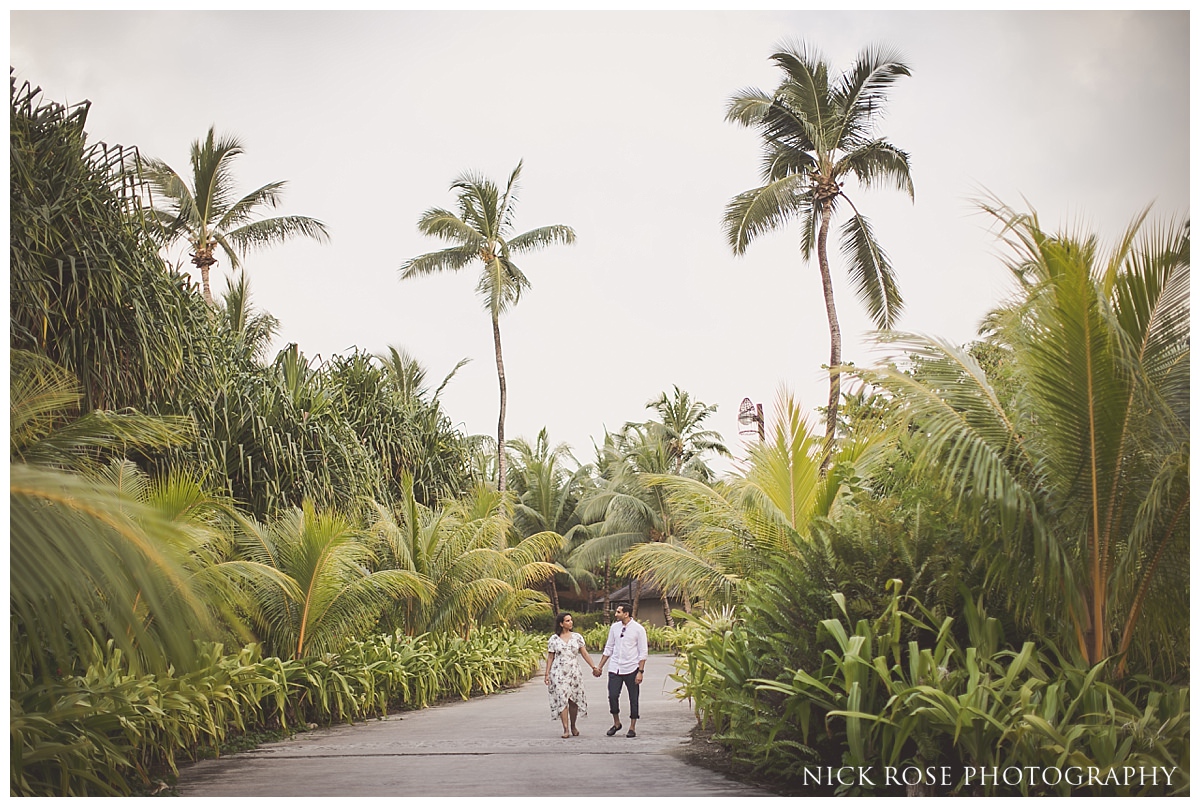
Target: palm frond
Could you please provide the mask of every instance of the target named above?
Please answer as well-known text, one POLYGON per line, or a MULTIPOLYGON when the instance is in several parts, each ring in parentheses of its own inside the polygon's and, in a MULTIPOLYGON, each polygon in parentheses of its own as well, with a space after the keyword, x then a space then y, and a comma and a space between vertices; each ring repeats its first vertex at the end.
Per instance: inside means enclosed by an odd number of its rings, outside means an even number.
POLYGON ((476 293, 484 303, 486 309, 496 318, 518 303, 523 292, 531 287, 530 281, 516 265, 503 256, 497 256, 487 263, 479 278, 476 288, 476 293))
POLYGON ((924 435, 917 460, 921 467, 936 473, 960 498, 981 497, 1001 504, 1010 526, 1023 522, 1035 510, 1029 487, 1037 485, 1035 471, 1039 461, 1026 453, 1021 436, 980 366, 964 351, 938 339, 909 334, 879 334, 879 342, 895 346, 921 361, 921 379, 890 366, 862 374, 865 378, 901 400, 912 424, 924 435))
POLYGON ((737 255, 743 254, 751 241, 756 237, 779 227, 796 215, 802 215, 812 207, 812 198, 806 183, 799 177, 792 175, 737 195, 726 206, 723 222, 723 227, 726 239, 737 255))
POLYGON ((509 239, 505 243, 506 248, 513 253, 519 253, 526 252, 557 244, 568 245, 576 242, 576 234, 571 227, 564 225, 549 225, 531 230, 509 239))
POLYGON ((470 245, 452 247, 442 250, 418 256, 407 261, 399 268, 401 280, 428 275, 443 271, 455 271, 465 267, 478 257, 476 250, 470 245))
POLYGON ((789 147, 777 142, 769 141, 764 144, 760 165, 760 175, 764 182, 773 182, 794 175, 802 175, 807 179, 811 178, 811 174, 817 169, 817 160, 813 153, 789 147))
MULTIPOLYGON (((298 236, 303 236, 321 242, 328 241, 328 233, 323 223, 308 216, 286 216, 254 221, 225 233, 224 239, 238 250, 242 251, 276 245, 298 236)), ((237 256, 235 251, 230 258, 237 256)))
POLYGON ((729 100, 726 111, 726 121, 737 123, 748 127, 760 125, 775 101, 772 97, 754 88, 748 88, 737 91, 729 100))
POLYGON ((912 75, 897 51, 881 46, 863 48, 850 71, 841 76, 831 93, 837 105, 843 112, 842 130, 838 136, 839 141, 853 143, 865 136, 873 118, 882 113, 887 99, 887 91, 899 77, 912 75))
POLYGON ((903 307, 903 302, 898 289, 890 260, 874 236, 867 219, 856 212, 842 226, 842 250, 847 259, 849 272, 857 293, 877 327, 885 330, 893 327, 903 307))
POLYGON ((663 591, 674 593, 685 591, 711 605, 730 602, 740 578, 716 566, 708 560, 678 544, 658 543, 644 543, 633 547, 622 556, 616 567, 618 574, 631 576, 654 584, 663 591))
POLYGON ((207 608, 191 587, 182 556, 173 548, 186 543, 177 528, 106 485, 71 474, 15 464, 10 467, 10 599, 15 631, 27 637, 26 642, 42 674, 55 675, 55 668, 70 669, 83 648, 90 647, 93 639, 111 639, 120 647, 161 671, 171 664, 183 670, 195 656, 195 641, 216 636, 207 608))
POLYGON ((486 244, 487 238, 470 224, 451 212, 441 208, 430 208, 422 216, 418 223, 418 229, 422 234, 443 240, 457 243, 459 247, 465 250, 471 249, 477 253, 486 244))
POLYGON ((832 105, 827 64, 817 51, 803 43, 781 48, 769 57, 787 74, 774 95, 777 101, 775 109, 767 117, 764 127, 767 137, 805 151, 829 152, 838 147, 833 126, 838 112, 832 105), (787 115, 779 112, 780 108, 786 109, 787 115))
POLYGON ((862 186, 868 188, 890 181, 894 188, 907 193, 911 200, 915 198, 908 153, 883 140, 872 140, 864 145, 845 154, 835 164, 833 176, 838 177, 852 172, 862 186))
POLYGON ((204 141, 194 141, 190 150, 194 196, 200 217, 206 226, 220 219, 230 203, 233 193, 232 160, 244 152, 241 142, 235 136, 227 135, 217 141, 215 137, 215 126, 210 128, 204 141))
POLYGON ((281 203, 283 190, 287 186, 287 181, 275 181, 260 187, 242 197, 224 209, 219 219, 210 221, 210 226, 214 229, 224 232, 228 232, 251 220, 255 209, 262 207, 276 208, 281 203))

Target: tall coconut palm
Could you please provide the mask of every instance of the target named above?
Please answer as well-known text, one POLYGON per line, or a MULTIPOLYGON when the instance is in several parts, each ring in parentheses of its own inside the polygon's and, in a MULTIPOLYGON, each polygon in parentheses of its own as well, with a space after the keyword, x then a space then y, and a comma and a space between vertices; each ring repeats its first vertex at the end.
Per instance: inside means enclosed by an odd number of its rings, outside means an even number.
POLYGON ((457 191, 458 213, 439 208, 431 208, 422 215, 417 227, 423 234, 451 242, 454 246, 410 259, 400 267, 401 280, 448 270, 457 271, 478 260, 482 269, 476 289, 491 318, 500 395, 500 402, 497 432, 497 480, 499 491, 506 489, 505 426, 507 394, 499 324, 499 316, 518 302, 522 292, 530 287, 530 282, 512 260, 512 256, 555 244, 570 244, 575 242, 575 232, 567 225, 549 225, 513 236, 513 205, 516 200, 517 183, 523 163, 519 163, 510 176, 503 195, 492 181, 473 173, 464 173, 451 184, 451 190, 457 191))
POLYGON ((1120 653, 1119 672, 1133 659, 1141 669, 1187 662, 1174 651, 1187 629, 1189 548, 1190 224, 1166 226, 1146 233, 1137 219, 1110 254, 1103 254, 1094 237, 1048 235, 1034 216, 988 206, 1003 224, 1014 257, 1009 265, 1020 287, 1017 301, 990 317, 990 341, 1004 355, 1006 388, 1000 391, 969 353, 936 339, 896 334, 889 338, 905 353, 920 359, 920 375, 885 368, 872 376, 903 403, 923 444, 917 467, 932 471, 993 532, 992 578, 1012 595, 1033 627, 1069 639, 1089 664, 1120 653), (1018 589, 1003 583, 1026 580, 1018 589))
POLYGON ((821 470, 827 470, 833 448, 840 399, 841 333, 836 310, 827 249, 828 230, 839 205, 844 201, 852 210, 841 231, 842 249, 858 294, 879 329, 891 328, 903 307, 890 260, 877 241, 868 222, 844 191, 844 179, 853 175, 864 188, 885 182, 913 196, 908 154, 873 133, 873 123, 886 101, 886 92, 898 77, 911 74, 908 67, 892 51, 865 49, 848 72, 835 76, 819 53, 807 46, 784 46, 770 57, 786 74, 772 95, 753 89, 742 90, 730 99, 726 119, 759 130, 763 140, 762 186, 737 195, 726 207, 724 222, 726 235, 735 254, 742 255, 753 238, 799 217, 802 226, 801 253, 808 262, 815 244, 830 334, 830 388, 826 415, 825 456, 821 470))
POLYGON ((281 202, 285 181, 271 182, 240 198, 236 196, 232 168, 232 161, 243 153, 242 143, 234 136, 215 137, 215 127, 210 127, 206 137, 191 144, 190 155, 191 171, 190 184, 162 160, 147 158, 141 164, 142 175, 161 206, 152 207, 149 214, 160 225, 164 243, 170 244, 184 237, 192 249, 190 262, 200 270, 205 300, 212 302, 209 280, 210 267, 218 262, 214 255, 218 247, 228 257, 231 270, 241 267, 241 254, 250 249, 275 245, 300 235, 324 242, 329 236, 322 222, 308 216, 256 217, 262 208, 276 208, 281 202))

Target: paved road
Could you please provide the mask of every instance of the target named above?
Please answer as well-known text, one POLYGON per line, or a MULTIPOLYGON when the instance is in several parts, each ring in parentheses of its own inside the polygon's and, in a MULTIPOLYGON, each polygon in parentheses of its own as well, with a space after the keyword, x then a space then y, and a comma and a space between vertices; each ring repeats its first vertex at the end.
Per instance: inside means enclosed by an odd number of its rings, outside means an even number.
POLYGON ((606 679, 586 676, 589 716, 579 718, 580 737, 561 739, 561 722, 550 717, 547 695, 540 672, 518 689, 346 726, 320 729, 243 753, 181 766, 177 789, 181 796, 326 796, 506 796, 721 796, 725 797, 770 796, 768 792, 684 762, 679 753, 695 721, 688 704, 670 696, 672 657, 652 654, 641 691, 641 711, 636 738, 604 735, 611 722, 607 707, 606 679))

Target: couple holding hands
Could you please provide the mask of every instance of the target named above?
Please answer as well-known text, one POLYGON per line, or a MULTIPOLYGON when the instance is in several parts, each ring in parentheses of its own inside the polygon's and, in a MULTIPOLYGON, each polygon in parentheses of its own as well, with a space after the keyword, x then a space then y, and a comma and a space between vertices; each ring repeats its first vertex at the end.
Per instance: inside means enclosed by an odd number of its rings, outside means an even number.
POLYGON ((588 664, 594 677, 599 677, 604 666, 610 659, 608 686, 609 705, 614 724, 605 734, 613 737, 621 728, 619 699, 622 687, 627 688, 630 708, 628 738, 636 737, 635 727, 639 714, 638 705, 640 686, 648 653, 646 630, 633 619, 629 607, 621 603, 615 610, 616 621, 610 628, 601 660, 595 665, 586 648, 582 635, 573 631, 573 617, 568 613, 559 613, 556 619, 555 634, 549 637, 545 681, 549 691, 551 716, 561 718, 564 739, 580 735, 575 723, 579 713, 587 714, 586 694, 579 659, 581 655, 588 664))

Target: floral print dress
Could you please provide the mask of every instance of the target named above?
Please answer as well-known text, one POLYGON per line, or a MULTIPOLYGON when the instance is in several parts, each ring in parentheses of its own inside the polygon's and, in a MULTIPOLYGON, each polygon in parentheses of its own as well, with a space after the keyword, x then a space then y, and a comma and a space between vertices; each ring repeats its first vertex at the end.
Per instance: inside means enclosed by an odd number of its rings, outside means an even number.
POLYGON ((558 719, 562 711, 568 707, 568 701, 574 701, 577 705, 580 714, 587 715, 587 709, 583 678, 579 662, 581 653, 585 645, 582 635, 576 632, 572 632, 570 639, 565 641, 558 635, 551 635, 548 642, 548 653, 554 653, 554 659, 550 672, 549 694, 551 718, 558 719))

